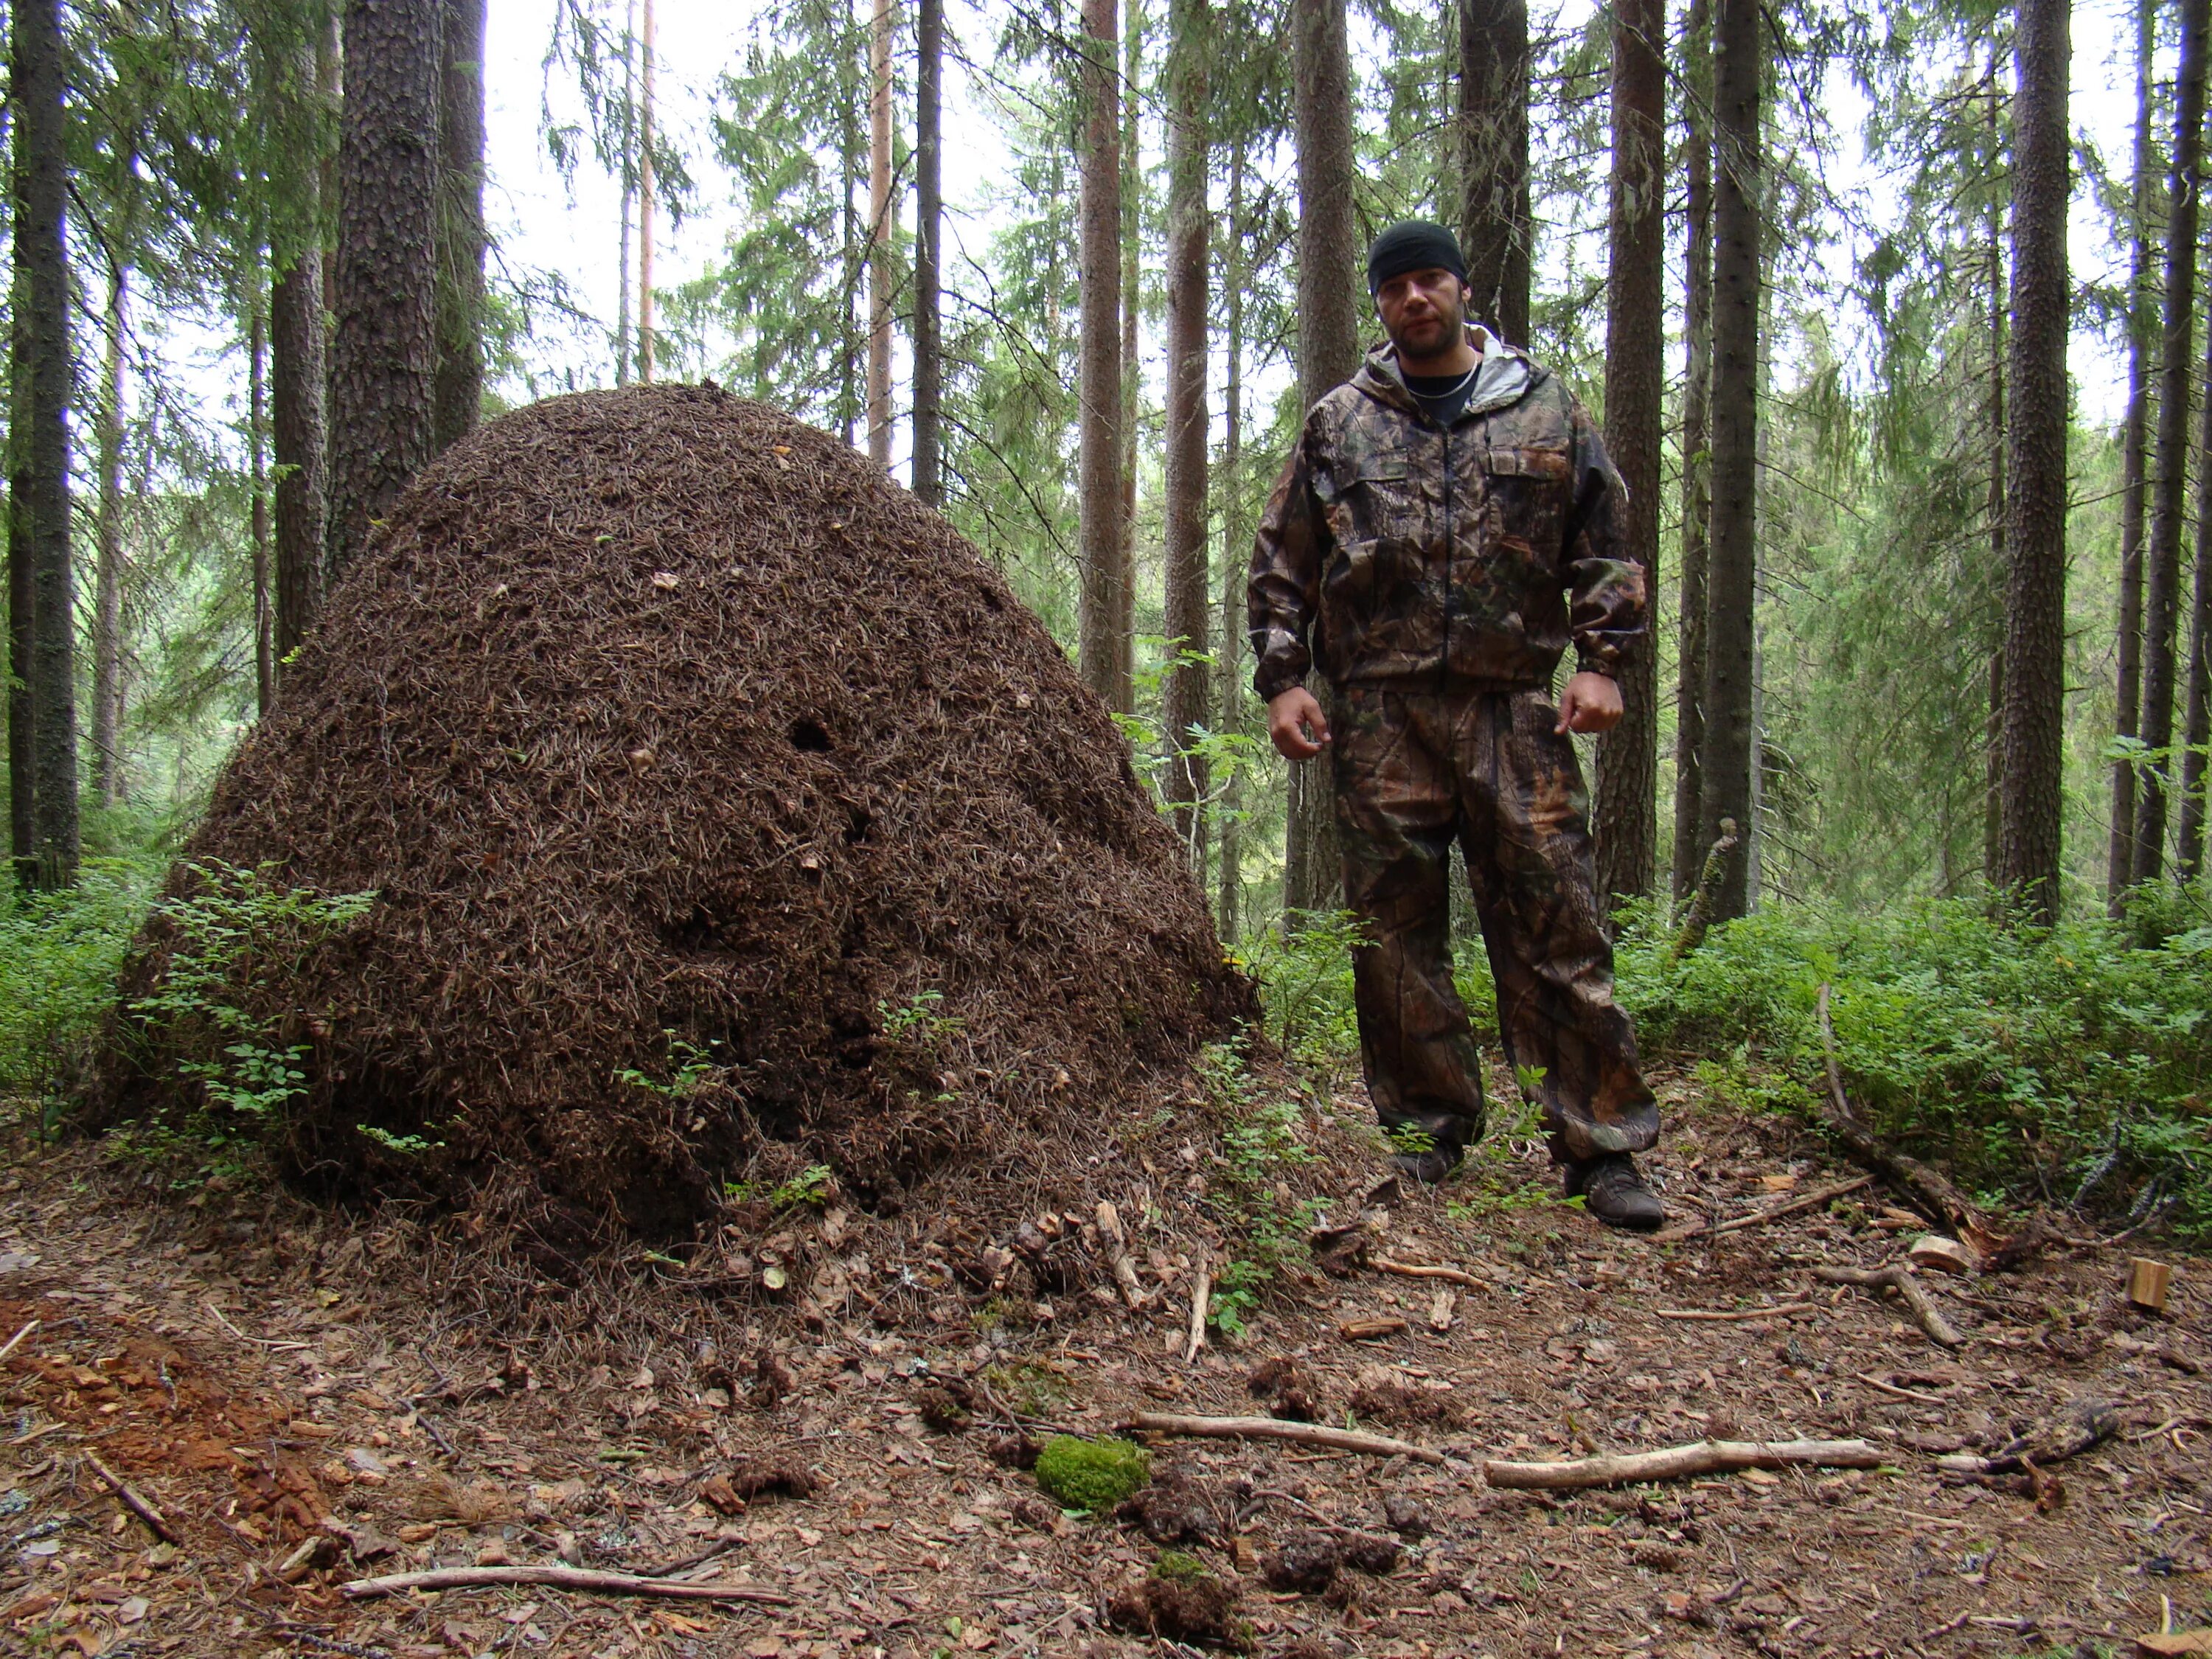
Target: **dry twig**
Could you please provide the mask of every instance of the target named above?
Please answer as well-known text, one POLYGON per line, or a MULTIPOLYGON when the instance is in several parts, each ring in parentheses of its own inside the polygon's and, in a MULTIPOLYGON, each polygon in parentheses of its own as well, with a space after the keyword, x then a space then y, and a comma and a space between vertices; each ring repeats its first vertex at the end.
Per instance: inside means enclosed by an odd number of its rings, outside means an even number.
POLYGON ((164 1542, 179 1546, 182 1540, 171 1524, 157 1507, 118 1475, 95 1455, 88 1451, 82 1455, 86 1465, 108 1486, 128 1508, 135 1514, 164 1542))
POLYGON ((1135 1431, 1206 1437, 1274 1439, 1379 1456, 1403 1455, 1432 1465, 1444 1462, 1443 1454, 1427 1447, 1381 1435, 1334 1428, 1328 1425, 1255 1417, 1214 1417, 1138 1412, 1129 1420, 1128 1426, 1135 1431))
POLYGON ((1963 1345, 1966 1338, 1936 1307, 1913 1273, 1904 1264, 1893 1263, 1884 1268, 1871 1270, 1818 1265, 1811 1269, 1814 1277, 1829 1283, 1854 1285, 1875 1292, 1878 1297, 1882 1290, 1894 1289, 1902 1297, 1925 1333, 1938 1344, 1950 1348, 1963 1345))
POLYGON ((1443 1265, 1405 1263, 1382 1257, 1370 1257, 1369 1265, 1379 1270, 1412 1278, 1438 1279, 1471 1288, 1486 1288, 1487 1282, 1461 1269, 1443 1265))
POLYGON ((1206 1345, 1206 1329, 1212 1285, 1210 1262, 1202 1255, 1195 1265, 1192 1300, 1188 1326, 1186 1358, 1194 1364, 1206 1345))
POLYGON ((1597 1456, 1579 1460, 1530 1463, 1487 1462, 1483 1466, 1486 1480, 1492 1486, 1513 1489, 1576 1490, 1609 1486, 1629 1485, 1709 1474, 1796 1466, 1876 1468, 1882 1454, 1868 1441, 1854 1439, 1837 1441, 1802 1440, 1782 1442, 1702 1441, 1650 1452, 1597 1456))
POLYGON ((1694 1237, 1729 1232, 1758 1226, 1787 1216, 1825 1206, 1827 1202, 1872 1185, 1872 1176, 1860 1176, 1749 1215, 1716 1224, 1701 1218, 1650 1235, 1651 1243, 1672 1243, 1694 1237))
POLYGON ((1722 1310, 1687 1309, 1663 1309, 1652 1310, 1660 1318, 1692 1322, 1735 1322, 1792 1316, 1815 1310, 1816 1304, 1800 1301, 1770 1306, 1722 1310))
POLYGON ((7 1342, 4 1346, 0 1346, 0 1360, 3 1360, 10 1355, 21 1342, 40 1327, 41 1321, 34 1317, 27 1322, 7 1342))
POLYGON ((673 1582, 619 1572, 551 1565, 447 1567, 350 1581, 339 1587, 347 1597, 357 1600, 408 1593, 503 1585, 531 1584, 604 1595, 628 1595, 684 1599, 742 1601, 778 1607, 795 1605, 792 1597, 755 1587, 710 1583, 673 1582))

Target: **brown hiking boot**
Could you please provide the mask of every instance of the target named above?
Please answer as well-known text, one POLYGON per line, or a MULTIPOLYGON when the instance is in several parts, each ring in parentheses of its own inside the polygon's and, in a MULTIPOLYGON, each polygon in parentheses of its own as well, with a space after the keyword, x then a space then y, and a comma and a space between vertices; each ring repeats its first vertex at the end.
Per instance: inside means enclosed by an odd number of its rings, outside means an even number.
POLYGON ((1664 1209, 1658 1197, 1646 1186, 1630 1154, 1616 1152, 1571 1163, 1566 1166, 1565 1184, 1568 1196, 1583 1195, 1587 1212, 1609 1226, 1632 1231, 1653 1231, 1664 1224, 1664 1209))

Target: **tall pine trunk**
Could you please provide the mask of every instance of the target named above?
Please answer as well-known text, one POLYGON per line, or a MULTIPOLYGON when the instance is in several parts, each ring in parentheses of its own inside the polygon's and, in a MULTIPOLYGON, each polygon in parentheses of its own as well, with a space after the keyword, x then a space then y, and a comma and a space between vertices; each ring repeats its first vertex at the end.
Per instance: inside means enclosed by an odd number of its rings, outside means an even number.
POLYGON ((96 798, 102 807, 113 808, 123 797, 120 726, 122 714, 124 545, 125 315, 128 290, 127 267, 110 264, 100 433, 98 513, 94 644, 93 769, 96 798))
POLYGON ((1084 47, 1079 87, 1084 126, 1079 177, 1079 245, 1080 303, 1079 476, 1079 667, 1084 684, 1109 706, 1118 708, 1120 652, 1115 632, 1122 544, 1121 415, 1124 393, 1121 357, 1121 187, 1116 77, 1117 0, 1083 0, 1084 47))
POLYGON ((1143 387, 1139 352, 1140 280, 1144 184, 1140 165, 1139 89, 1142 82, 1142 48, 1146 22, 1141 0, 1126 0, 1122 23, 1123 64, 1121 77, 1121 362, 1122 374, 1120 549, 1114 588, 1114 634, 1117 654, 1115 708, 1133 714, 1134 626, 1138 456, 1143 387))
POLYGON ((1759 370, 1762 16, 1758 0, 1718 0, 1715 33, 1715 226, 1712 383, 1711 398, 1712 493, 1699 841, 1708 848, 1721 839, 1723 820, 1734 821, 1738 844, 1725 862, 1712 911, 1717 920, 1742 916, 1749 908, 1749 869, 1757 854, 1753 803, 1756 482, 1759 418, 1756 392, 1759 370))
POLYGON ((1702 714, 1706 664, 1710 500, 1709 411, 1711 376, 1712 237, 1712 176, 1711 9, 1709 0, 1690 0, 1685 25, 1683 105, 1686 135, 1686 241, 1685 331, 1686 351, 1681 443, 1681 560, 1677 691, 1676 777, 1672 860, 1672 891, 1678 905, 1692 896, 1707 849, 1700 842, 1702 714))
MULTIPOLYGON (((1244 691, 1241 646, 1245 625, 1244 580, 1249 548, 1243 518, 1243 446, 1244 323, 1243 248, 1248 140, 1241 134, 1231 149, 1228 173, 1228 200, 1223 226, 1222 283, 1225 304, 1222 535, 1221 640, 1218 729, 1226 735, 1241 727, 1244 691)), ((1231 943, 1241 936, 1243 901, 1242 876, 1243 777, 1238 768, 1224 782, 1218 863, 1217 917, 1220 939, 1231 943)))
MULTIPOLYGON (((2136 0, 2136 125, 2130 198, 2131 250, 2128 296, 2129 396, 2124 427, 2122 519, 2117 658, 2116 736, 2127 740, 2139 736, 2148 412, 2148 366, 2158 335, 2157 298, 2152 284, 2152 248, 2148 222, 2154 179, 2154 101, 2155 0, 2136 0)), ((2108 912, 2118 916, 2131 874, 2136 772, 2132 761, 2124 758, 2114 763, 2107 856, 2106 898, 2108 912)))
POLYGON ((257 715, 265 719, 274 702, 276 684, 270 507, 267 482, 267 328, 264 292, 264 250, 252 250, 251 274, 246 286, 249 310, 248 331, 250 521, 257 715))
POLYGON ((891 459, 892 426, 893 275, 891 265, 894 211, 891 195, 892 157, 892 55, 895 0, 872 0, 869 35, 870 140, 869 313, 866 422, 869 455, 878 466, 888 468, 891 459))
POLYGON ((1665 255, 1664 0, 1618 0, 1613 13, 1613 159, 1609 249, 1609 302, 1606 347, 1606 435, 1611 454, 1626 485, 1625 544, 1627 555, 1644 568, 1652 615, 1649 630, 1620 669, 1624 719, 1599 741, 1594 810, 1600 902, 1651 892, 1657 852, 1657 591, 1662 429, 1665 255))
POLYGON ((444 0, 349 0, 345 20, 345 101, 339 160, 337 313, 329 375, 331 491, 327 571, 341 574, 368 542, 371 529, 432 453, 435 337, 435 228, 439 167, 441 15, 444 0))
POLYGON ((932 507, 941 505, 941 398, 942 374, 940 305, 942 205, 941 192, 941 103, 943 0, 918 0, 916 16, 916 255, 913 325, 912 489, 915 496, 932 507))
POLYGON ((2007 440, 2008 538, 2002 841, 1998 881, 2045 921, 2054 920, 2059 905, 2063 730, 2067 385, 2066 351, 2070 295, 2066 257, 2069 0, 2020 0, 2015 17, 2010 370, 2013 404, 2007 440))
POLYGON ((1168 151, 1167 348, 1164 629, 1176 653, 1165 687, 1166 729, 1174 752, 1165 784, 1177 834, 1195 871, 1204 872, 1204 820, 1199 806, 1208 793, 1206 761, 1193 746, 1209 714, 1207 480, 1209 414, 1207 396, 1209 222, 1207 210, 1209 0, 1170 0, 1166 140, 1168 151))
POLYGON ((642 0, 638 166, 639 185, 638 287, 636 358, 637 379, 641 384, 652 384, 655 371, 657 325, 654 281, 656 193, 655 130, 657 54, 655 0, 642 0))
MULTIPOLYGON (((2185 883, 2193 880, 2201 869, 2204 835, 2206 762, 2203 747, 2212 734, 2212 685, 2208 685, 2207 628, 2212 626, 2212 397, 2207 397, 2202 409, 2197 507, 2197 531, 2185 684, 2176 861, 2176 878, 2185 883)), ((2212 374, 2212 340, 2207 340, 2207 373, 2212 374)))
POLYGON ((1462 234, 1476 318, 1513 343, 1526 343, 1529 330, 1532 239, 1528 118, 1531 58, 1527 0, 1460 0, 1458 125, 1462 234))
MULTIPOLYGON (((2176 134, 2171 164, 2155 444, 2152 465, 2145 591, 2140 736, 2148 749, 2163 750, 2172 742, 2183 508, 2191 404, 2195 291, 2209 25, 2212 25, 2212 0, 2180 0, 2181 41, 2175 94, 2176 134)), ((2163 869, 2167 807, 2160 763, 2139 774, 2130 876, 2136 882, 2154 879, 2163 869)))
POLYGON ((618 265, 619 274, 615 373, 617 387, 628 386, 631 377, 633 356, 631 317, 633 218, 636 196, 636 43, 637 0, 628 0, 623 42, 623 101, 621 108, 618 265))
MULTIPOLYGON (((1297 240, 1299 400, 1307 409, 1357 372, 1360 362, 1354 198, 1355 166, 1345 0, 1292 0, 1291 19, 1298 206, 1297 240)), ((1291 766, 1283 904, 1288 912, 1334 909, 1342 881, 1329 761, 1326 755, 1291 766)))
POLYGON ((434 447, 440 451, 474 429, 480 418, 483 393, 486 240, 483 199, 485 137, 483 70, 487 0, 446 0, 441 40, 441 167, 437 310, 438 352, 434 394, 434 447))
POLYGON ((11 331, 9 522, 13 666, 25 685, 24 742, 18 750, 11 708, 11 790, 18 804, 14 851, 20 875, 33 884, 57 888, 74 883, 79 856, 74 599, 69 434, 71 367, 65 221, 67 146, 64 111, 65 54, 58 0, 15 0, 11 14, 9 85, 15 130, 12 185, 14 293, 11 331))
MULTIPOLYGON (((2008 438, 2005 408, 2007 295, 2003 260, 2002 207, 1993 196, 1987 214, 1984 254, 1988 383, 1984 410, 1990 468, 1984 496, 1991 578, 2001 584, 2008 562, 2005 453, 2008 438)), ((1999 638, 1992 643, 1987 663, 1988 698, 1984 725, 1984 871, 1992 878, 2001 865, 2004 690, 2006 661, 2000 620, 1999 638)), ((1992 165, 2003 154, 1998 118, 2000 67, 1994 43, 1988 70, 1985 129, 1992 165)))

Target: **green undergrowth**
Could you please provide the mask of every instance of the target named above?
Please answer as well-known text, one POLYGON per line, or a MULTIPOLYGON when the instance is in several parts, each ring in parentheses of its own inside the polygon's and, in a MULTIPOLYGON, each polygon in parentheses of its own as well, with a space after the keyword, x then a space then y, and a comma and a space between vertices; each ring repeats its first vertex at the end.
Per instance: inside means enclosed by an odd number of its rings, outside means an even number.
POLYGON ((124 954, 166 866, 166 858, 149 853, 88 858, 74 889, 0 896, 0 1096, 33 1109, 50 1124, 67 1091, 82 1076, 115 1004, 117 978, 124 954))
MULTIPOLYGON (((1663 904, 1633 905, 1621 916, 1617 995, 1634 1016, 1646 1058, 1689 1067, 1707 1092, 1739 1109, 1816 1116, 1828 1085, 1817 1002, 1826 983, 1838 1064, 1852 1107, 1880 1132, 1996 1204, 2073 1205, 2111 1222, 2160 1212, 2188 1238, 2212 1231, 2212 901, 2170 887, 2141 899, 2124 922, 2085 916, 2045 929, 1990 914, 1981 898, 1918 901, 1857 915, 1807 903, 1770 903, 1749 918, 1714 930, 1698 950, 1674 958, 1675 926, 1663 904)), ((1261 980, 1267 1032, 1301 1066, 1340 1081, 1356 1073, 1357 1044, 1348 955, 1357 925, 1345 915, 1249 945, 1245 960, 1261 980)), ((1454 1188, 1454 1200, 1480 1213, 1538 1201, 1478 1152, 1454 1188)), ((1480 1040, 1495 1045, 1494 994, 1479 942, 1460 945, 1457 978, 1480 1040)), ((1523 1103, 1492 1100, 1491 1151, 1534 1131, 1523 1103)))

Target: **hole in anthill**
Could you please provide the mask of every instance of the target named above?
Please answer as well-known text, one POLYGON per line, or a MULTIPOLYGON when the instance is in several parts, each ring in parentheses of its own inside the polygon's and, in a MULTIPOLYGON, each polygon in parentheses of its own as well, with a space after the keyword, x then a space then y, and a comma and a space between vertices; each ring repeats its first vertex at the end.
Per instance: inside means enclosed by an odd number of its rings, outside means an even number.
POLYGON ((810 717, 803 717, 793 723, 789 730, 789 739, 795 748, 805 752, 823 753, 830 750, 831 744, 828 732, 819 722, 810 717))
POLYGON ((858 844, 865 840, 872 825, 872 816, 865 810, 855 807, 848 807, 848 823, 842 837, 848 845, 858 844))

